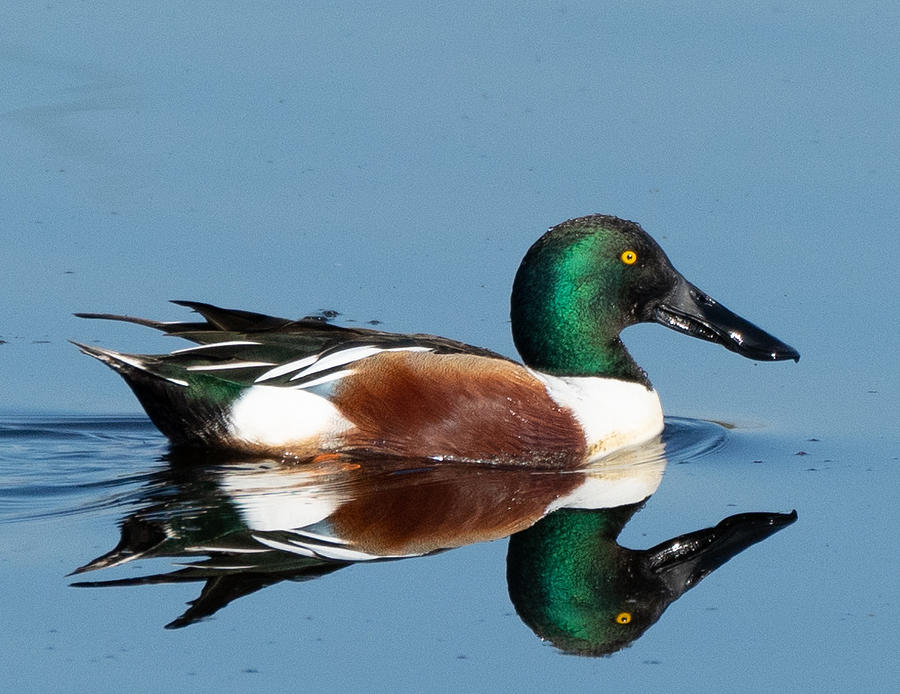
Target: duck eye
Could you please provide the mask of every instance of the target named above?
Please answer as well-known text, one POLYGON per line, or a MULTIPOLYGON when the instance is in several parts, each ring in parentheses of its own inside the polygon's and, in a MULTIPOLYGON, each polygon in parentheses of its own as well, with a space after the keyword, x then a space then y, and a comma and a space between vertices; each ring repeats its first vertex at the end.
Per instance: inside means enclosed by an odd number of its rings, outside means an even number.
POLYGON ((627 612, 621 612, 616 616, 615 621, 619 624, 624 625, 630 623, 632 619, 631 613, 627 612))
POLYGON ((628 249, 621 254, 620 259, 627 265, 631 265, 635 263, 637 259, 637 253, 633 250, 628 249))

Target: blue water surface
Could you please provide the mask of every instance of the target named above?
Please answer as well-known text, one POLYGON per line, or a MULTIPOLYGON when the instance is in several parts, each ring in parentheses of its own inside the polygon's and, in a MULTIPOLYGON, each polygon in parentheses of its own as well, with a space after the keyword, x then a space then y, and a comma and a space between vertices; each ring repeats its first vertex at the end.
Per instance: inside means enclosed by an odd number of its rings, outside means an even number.
MULTIPOLYGON (((891 511, 867 502, 872 482, 893 474, 897 460, 875 459, 862 469, 853 457, 855 446, 769 434, 759 429, 729 429, 696 420, 670 420, 667 425, 668 465, 662 486, 619 536, 621 545, 640 548, 711 525, 737 512, 799 510, 800 521, 733 559, 675 602, 657 623, 629 647, 603 659, 568 656, 534 635, 517 616, 506 592, 504 539, 429 557, 384 563, 362 563, 312 581, 280 583, 233 602, 212 618, 175 631, 163 629, 199 594, 200 584, 154 585, 85 589, 68 585, 87 576, 65 577, 118 542, 117 523, 169 494, 174 507, 179 497, 153 483, 170 465, 164 441, 142 418, 6 417, 0 424, 0 469, 5 483, 0 496, 0 531, 4 536, 5 618, 7 680, 37 691, 54 689, 64 679, 74 691, 116 691, 119 679, 136 676, 146 690, 180 689, 187 680, 233 692, 250 686, 277 687, 298 676, 313 690, 374 689, 492 690, 511 680, 532 691, 555 686, 574 688, 599 681, 650 690, 692 686, 701 691, 748 691, 777 686, 803 691, 856 681, 877 688, 885 682, 895 607, 881 573, 889 556, 891 511), (866 542, 874 551, 861 552, 857 524, 867 525, 866 542), (842 495, 822 499, 822 489, 842 489, 842 495), (797 648, 815 636, 817 648, 797 648), (311 666, 327 660, 328 670, 311 666)), ((180 569, 171 559, 140 559, 91 579, 127 579, 180 569)))
MULTIPOLYGON (((0 679, 10 691, 243 691, 248 689, 330 691, 890 691, 898 680, 898 482, 898 324, 893 312, 900 212, 900 68, 895 48, 900 9, 889 3, 764 4, 548 2, 469 4, 15 2, 0 8, 0 240, 0 653, 0 679), (478 543, 424 558, 353 565, 317 580, 279 583, 233 602, 210 619, 179 629, 163 629, 198 596, 199 583, 75 589, 66 575, 116 546, 121 522, 144 507, 148 492, 169 469, 168 447, 118 376, 78 353, 68 338, 137 353, 185 346, 143 328, 74 318, 76 311, 107 311, 176 321, 192 315, 168 299, 193 299, 291 317, 333 308, 347 321, 381 320, 383 329, 441 334, 514 355, 508 324, 508 288, 524 251, 548 226, 589 212, 614 214, 642 223, 691 282, 801 351, 800 364, 760 364, 656 326, 629 327, 623 338, 660 393, 675 446, 657 492, 623 529, 619 543, 641 549, 747 511, 798 512, 798 521, 735 557, 681 597, 633 645, 603 659, 571 656, 540 640, 517 616, 506 589, 506 540, 478 543)), ((172 571, 178 559, 152 558, 89 574, 98 580, 172 571)))

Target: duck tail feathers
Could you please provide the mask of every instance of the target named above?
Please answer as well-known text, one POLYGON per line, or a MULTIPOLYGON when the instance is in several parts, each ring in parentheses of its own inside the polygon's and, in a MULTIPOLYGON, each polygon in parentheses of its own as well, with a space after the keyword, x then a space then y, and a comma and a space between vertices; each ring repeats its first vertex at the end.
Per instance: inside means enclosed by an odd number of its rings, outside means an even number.
POLYGON ((133 316, 107 313, 77 312, 72 315, 80 318, 106 320, 130 323, 152 328, 163 332, 168 333, 172 330, 173 326, 179 326, 180 322, 172 322, 160 321, 133 316))
POLYGON ((180 377, 181 373, 176 369, 168 369, 153 356, 125 354, 72 341, 82 352, 103 362, 121 375, 135 394, 150 418, 160 431, 176 444, 212 446, 218 444, 227 433, 225 418, 225 403, 216 399, 208 400, 194 392, 190 382, 180 377))
POLYGON ((140 355, 123 354, 115 351, 85 344, 70 340, 82 353, 95 358, 106 364, 116 371, 124 375, 139 372, 161 378, 165 378, 154 372, 140 355))

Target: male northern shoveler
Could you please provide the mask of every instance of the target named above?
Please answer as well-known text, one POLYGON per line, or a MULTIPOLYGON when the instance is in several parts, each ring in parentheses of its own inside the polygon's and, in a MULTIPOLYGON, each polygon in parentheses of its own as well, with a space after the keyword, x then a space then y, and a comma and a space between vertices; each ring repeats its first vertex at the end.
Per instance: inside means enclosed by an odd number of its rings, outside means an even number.
POLYGON ((204 322, 163 322, 109 314, 76 314, 143 324, 199 344, 167 355, 134 355, 78 344, 84 352, 105 362, 124 377, 158 428, 176 444, 301 457, 346 452, 497 462, 573 465, 658 436, 664 424, 659 400, 644 371, 633 361, 618 335, 631 324, 654 321, 690 335, 715 342, 746 357, 761 360, 799 359, 798 352, 725 308, 681 277, 657 244, 635 223, 600 214, 569 220, 548 230, 529 250, 516 273, 511 299, 511 322, 514 340, 524 365, 487 350, 433 335, 409 335, 335 326, 313 318, 291 320, 193 302, 175 302, 200 312, 204 322))

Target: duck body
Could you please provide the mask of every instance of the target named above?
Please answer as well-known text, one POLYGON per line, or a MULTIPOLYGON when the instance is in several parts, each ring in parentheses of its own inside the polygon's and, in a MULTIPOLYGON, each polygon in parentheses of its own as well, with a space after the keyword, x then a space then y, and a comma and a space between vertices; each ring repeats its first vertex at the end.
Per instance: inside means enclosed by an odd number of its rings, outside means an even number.
POLYGON ((617 335, 626 325, 652 320, 758 359, 797 359, 797 352, 721 306, 681 278, 652 239, 636 224, 608 216, 596 215, 568 221, 551 229, 528 251, 513 285, 511 318, 514 339, 524 365, 482 348, 440 337, 337 326, 315 318, 292 320, 194 302, 175 302, 197 310, 203 322, 163 322, 112 314, 77 314, 84 317, 120 320, 152 327, 197 343, 166 355, 134 355, 78 344, 84 352, 105 362, 124 377, 157 427, 176 444, 300 458, 345 452, 515 464, 575 465, 654 438, 662 431, 663 419, 659 399, 643 370, 635 364, 617 335))
MULTIPOLYGON (((325 452, 364 453, 411 457, 568 465, 653 438, 662 431, 663 417, 656 391, 643 385, 599 377, 564 377, 540 372, 476 347, 428 335, 403 335, 329 325, 313 318, 294 321, 261 315, 248 324, 246 314, 190 301, 189 305, 208 319, 206 324, 153 324, 166 332, 200 342, 199 346, 163 355, 128 355, 80 344, 82 350, 108 364, 125 378, 158 428, 176 444, 230 449, 255 454, 305 458, 325 452)), ((126 316, 103 316, 129 321, 126 316)))

